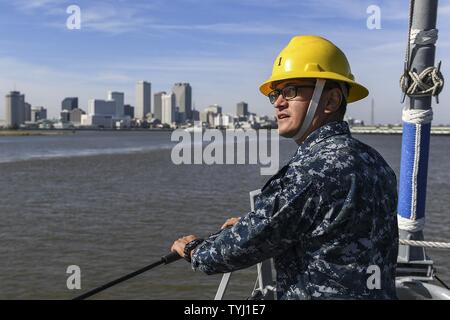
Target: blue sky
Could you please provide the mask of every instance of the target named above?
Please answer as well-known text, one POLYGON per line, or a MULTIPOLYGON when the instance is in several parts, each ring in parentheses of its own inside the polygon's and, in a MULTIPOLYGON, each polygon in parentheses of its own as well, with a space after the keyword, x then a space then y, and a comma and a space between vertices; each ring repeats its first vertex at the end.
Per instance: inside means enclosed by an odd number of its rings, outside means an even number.
MULTIPOLYGON (((335 43, 347 54, 356 78, 371 90, 369 98, 349 106, 348 115, 370 121, 370 97, 374 97, 376 105, 375 121, 383 123, 399 123, 401 118, 400 90, 397 82, 402 71, 407 32, 408 0, 387 1, 311 0, 168 0, 98 1, 34 0, 0 0, 0 93, 1 97, 14 88, 25 93, 27 101, 34 106, 42 105, 48 108, 51 116, 56 116, 61 100, 67 96, 79 96, 81 107, 86 109, 88 98, 105 98, 108 90, 125 91, 126 103, 134 104, 134 87, 137 80, 152 81, 152 91, 168 91, 174 82, 190 82, 193 88, 193 98, 196 108, 200 110, 213 103, 221 104, 226 112, 234 113, 236 103, 243 100, 248 102, 250 110, 262 114, 271 114, 273 110, 265 97, 259 94, 258 87, 270 74, 273 61, 292 36, 299 34, 316 34, 326 37, 335 43), (68 15, 65 8, 76 3, 81 9, 81 30, 68 30, 65 25, 68 15), (367 15, 366 10, 369 5, 378 5, 381 9, 381 30, 369 30, 366 25, 367 15)), ((443 61, 444 76, 450 74, 450 0, 441 0, 437 27, 441 30, 436 58, 443 61)), ((440 104, 435 107, 435 123, 450 123, 450 94, 445 89, 440 98, 440 104)), ((0 103, 0 118, 4 118, 4 98, 0 103)))

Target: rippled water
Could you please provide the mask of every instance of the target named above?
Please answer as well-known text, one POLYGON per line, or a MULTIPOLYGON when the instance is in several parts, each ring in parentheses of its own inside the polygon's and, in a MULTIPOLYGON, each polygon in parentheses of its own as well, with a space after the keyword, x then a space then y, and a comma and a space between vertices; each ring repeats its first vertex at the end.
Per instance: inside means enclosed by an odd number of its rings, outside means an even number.
MULTIPOLYGON (((248 192, 261 187, 268 177, 260 175, 260 168, 256 165, 173 165, 170 158, 170 148, 174 145, 168 132, 80 132, 73 135, 24 137, 0 137, 0 299, 67 299, 79 294, 66 288, 67 265, 80 265, 82 272, 82 292, 151 263, 167 252, 173 240, 185 234, 205 235, 216 230, 227 217, 245 214, 249 209, 248 192)), ((208 276, 192 271, 187 263, 181 261, 148 272, 95 296, 104 299, 213 299, 221 276, 208 276)), ((431 240, 450 241, 450 212, 447 201, 450 197, 450 164, 449 160, 450 137, 432 137, 429 169, 426 237, 431 240)), ((398 173, 399 169, 401 136, 366 135, 356 137, 375 147, 398 173)), ((246 298, 252 289, 255 278, 255 268, 238 272, 232 277, 227 298, 246 298)), ((429 254, 435 261, 442 278, 450 283, 450 260, 448 251, 430 250, 429 254)), ((280 162, 286 162, 297 147, 290 140, 280 140, 280 162)))

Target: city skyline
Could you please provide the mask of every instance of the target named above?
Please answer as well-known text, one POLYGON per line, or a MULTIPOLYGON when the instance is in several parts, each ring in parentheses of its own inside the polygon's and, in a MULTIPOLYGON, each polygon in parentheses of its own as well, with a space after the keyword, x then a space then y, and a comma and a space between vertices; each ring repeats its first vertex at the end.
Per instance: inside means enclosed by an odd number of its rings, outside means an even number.
MULTIPOLYGON (((119 117, 124 115, 124 110, 125 106, 134 108, 134 112, 136 112, 136 106, 129 103, 130 97, 125 95, 123 91, 118 91, 106 90, 107 98, 104 93, 102 97, 90 97, 84 105, 80 100, 76 94, 69 97, 62 97, 59 105, 59 109, 53 114, 47 117, 50 119, 56 120, 61 118, 61 111, 70 111, 74 109, 78 109, 89 112, 91 106, 95 101, 108 102, 115 101, 115 115, 119 117)), ((219 104, 211 103, 205 106, 198 108, 194 107, 191 94, 192 88, 189 83, 183 83, 175 82, 170 90, 157 92, 153 94, 151 92, 151 82, 144 80, 140 80, 136 82, 136 89, 143 83, 150 85, 150 111, 156 119, 161 119, 161 109, 160 111, 161 96, 173 94, 177 97, 177 88, 184 87, 188 87, 189 93, 185 98, 183 90, 181 97, 175 100, 174 106, 178 108, 181 100, 185 99, 184 103, 189 105, 191 116, 189 117, 184 116, 180 122, 184 122, 184 120, 194 120, 192 117, 194 110, 200 112, 206 110, 212 106, 219 106, 219 104)), ((237 101, 231 108, 225 108, 224 113, 239 116, 239 109, 241 104, 245 105, 246 114, 249 113, 248 103, 244 101, 237 101)), ((17 89, 11 90, 4 96, 6 97, 13 92, 19 92, 23 96, 27 96, 26 92, 17 89)), ((35 105, 28 97, 26 102, 31 102, 31 107, 35 108, 42 107, 35 105)), ((5 113, 0 114, 0 120, 5 121, 5 113)), ((274 117, 272 114, 260 114, 263 116, 274 117)), ((136 96, 143 93, 139 90, 135 91, 136 96)), ((220 114, 224 106, 220 105, 220 114)), ((49 106, 43 106, 48 112, 49 106)), ((131 118, 140 119, 140 115, 131 118)), ((179 113, 187 113, 182 111, 176 111, 179 113)))
POLYGON ((61 111, 57 118, 47 119, 47 110, 43 107, 34 107, 26 101, 26 93, 18 91, 12 91, 5 96, 5 120, 0 121, 0 127, 4 128, 45 129, 53 128, 57 129, 92 128, 116 129, 131 128, 174 128, 199 127, 225 129, 244 128, 242 129, 276 127, 275 116, 260 115, 250 112, 247 103, 243 101, 236 103, 235 113, 222 112, 222 106, 215 104, 210 105, 201 111, 192 108, 192 88, 189 83, 175 83, 170 93, 158 92, 151 96, 151 83, 141 79, 136 84, 136 100, 141 102, 140 110, 136 116, 135 112, 136 108, 125 103, 125 93, 117 91, 107 91, 107 99, 92 98, 88 100, 87 108, 80 108, 78 96, 66 97, 61 101, 61 111), (152 97, 154 101, 154 109, 150 109, 152 97))
MULTIPOLYGON (((61 97, 59 104, 56 108, 52 108, 52 106, 43 106, 47 111, 52 110, 48 118, 59 119, 61 111, 65 110, 69 111, 76 108, 87 111, 91 100, 101 100, 110 101, 118 99, 121 101, 116 102, 116 115, 120 114, 118 110, 122 110, 127 105, 134 107, 134 111, 136 112, 136 104, 130 103, 130 100, 137 102, 136 96, 142 92, 135 90, 135 95, 126 95, 123 90, 114 90, 105 89, 108 98, 104 99, 104 93, 96 97, 90 97, 84 102, 80 100, 76 92, 70 96, 61 97), (69 107, 66 105, 72 105, 69 107)), ((193 110, 202 111, 210 106, 215 104, 220 106, 225 109, 225 113, 237 115, 236 107, 243 102, 248 110, 248 103, 237 99, 234 105, 225 107, 220 104, 213 102, 211 102, 199 108, 194 105, 194 101, 192 99, 192 88, 188 82, 182 83, 178 82, 174 82, 172 86, 172 90, 165 90, 157 92, 153 94, 151 88, 153 84, 152 82, 144 80, 139 80, 135 82, 136 90, 143 82, 150 85, 150 112, 154 114, 155 112, 155 96, 160 94, 173 93, 177 96, 176 88, 187 85, 189 89, 189 94, 186 103, 190 100, 189 110, 191 114, 193 110)), ((20 92, 28 96, 27 93, 19 88, 12 90, 6 91, 5 97, 12 92, 20 92)), ((36 104, 27 97, 27 102, 31 102, 31 107, 41 107, 41 105, 36 104)), ((274 116, 274 114, 270 114, 270 111, 265 113, 257 113, 266 116, 274 116)), ((0 114, 0 120, 5 120, 5 112, 0 114)), ((176 102, 177 107, 179 104, 179 98, 176 102)), ((192 119, 192 115, 186 119, 192 119)), ((140 118, 138 115, 136 118, 140 118)))
MULTIPOLYGON (((332 40, 347 54, 356 78, 370 89, 371 94, 367 99, 349 106, 347 115, 371 123, 371 97, 376 101, 375 120, 381 123, 397 123, 401 121, 400 89, 397 83, 402 72, 407 33, 408 13, 408 1, 358 1, 350 6, 343 0, 304 2, 286 0, 279 11, 279 2, 271 0, 216 0, 205 3, 195 0, 165 2, 161 1, 136 1, 131 2, 99 0, 94 3, 82 0, 78 4, 82 11, 81 30, 67 30, 65 23, 68 16, 65 10, 71 1, 59 0, 18 0, 13 2, 0 1, 0 16, 3 21, 9 21, 8 28, 0 29, 0 95, 4 96, 15 88, 25 93, 34 106, 47 106, 50 117, 58 115, 61 98, 77 94, 83 108, 89 99, 102 96, 108 90, 123 92, 127 98, 126 104, 137 105, 134 98, 135 82, 144 78, 153 83, 152 92, 166 91, 176 82, 188 82, 195 88, 192 99, 201 108, 215 102, 222 105, 226 112, 232 112, 237 101, 245 100, 259 114, 272 114, 273 109, 266 98, 259 93, 258 86, 269 76, 274 58, 294 34, 319 34, 332 40), (378 5, 381 10, 381 30, 369 30, 366 25, 368 5, 378 5), (286 21, 282 27, 275 21, 286 21)), ((450 26, 450 4, 441 3, 438 18, 439 36, 436 59, 441 60, 444 77, 448 73, 450 62, 447 52, 450 47, 450 35, 446 31, 450 26)), ((440 105, 433 104, 435 115, 433 123, 450 123, 450 92, 444 89, 440 97, 440 105)), ((0 118, 4 115, 4 104, 0 104, 0 118)))

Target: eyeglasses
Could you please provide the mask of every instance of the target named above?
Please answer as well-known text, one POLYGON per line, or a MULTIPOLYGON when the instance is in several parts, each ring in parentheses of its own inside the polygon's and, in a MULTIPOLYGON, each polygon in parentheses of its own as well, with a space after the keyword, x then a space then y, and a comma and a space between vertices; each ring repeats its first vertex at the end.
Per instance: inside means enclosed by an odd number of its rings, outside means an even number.
POLYGON ((301 89, 308 88, 315 88, 315 86, 313 85, 303 85, 301 86, 287 86, 281 90, 279 89, 274 90, 268 94, 268 98, 269 98, 271 104, 274 104, 277 100, 280 95, 281 94, 283 98, 284 99, 288 101, 293 99, 298 96, 302 97, 306 97, 306 92, 301 90, 301 89))

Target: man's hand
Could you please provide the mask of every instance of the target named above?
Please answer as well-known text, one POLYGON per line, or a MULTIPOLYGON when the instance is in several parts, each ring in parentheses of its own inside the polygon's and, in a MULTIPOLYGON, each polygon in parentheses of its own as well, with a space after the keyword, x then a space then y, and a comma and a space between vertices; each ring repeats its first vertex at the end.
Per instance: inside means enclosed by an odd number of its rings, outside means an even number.
MULTIPOLYGON (((180 238, 174 242, 171 248, 172 253, 173 252, 177 252, 180 256, 184 258, 184 249, 187 243, 191 242, 193 240, 197 239, 198 237, 194 235, 190 235, 180 238)), ((240 220, 240 217, 234 217, 229 219, 222 225, 221 229, 222 229, 233 226, 234 225, 240 220)), ((191 257, 192 255, 192 250, 191 252, 191 257)))
POLYGON ((239 217, 234 217, 232 218, 231 218, 227 220, 226 221, 222 226, 221 229, 224 229, 225 228, 234 226, 241 218, 239 217))
MULTIPOLYGON (((174 242, 171 248, 171 252, 177 252, 180 256, 184 258, 184 249, 187 243, 191 242, 193 240, 197 239, 198 237, 194 235, 191 235, 187 236, 180 238, 174 242)), ((192 253, 191 251, 191 255, 192 257, 192 253)))

